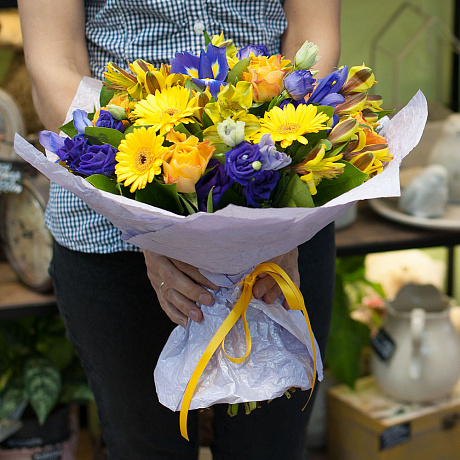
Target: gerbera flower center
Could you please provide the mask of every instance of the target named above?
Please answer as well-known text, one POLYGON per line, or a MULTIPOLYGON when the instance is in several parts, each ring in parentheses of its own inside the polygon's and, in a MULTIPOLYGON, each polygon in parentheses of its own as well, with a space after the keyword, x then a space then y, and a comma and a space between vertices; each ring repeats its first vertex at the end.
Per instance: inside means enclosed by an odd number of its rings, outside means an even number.
POLYGON ((180 110, 176 108, 168 108, 160 112, 163 114, 161 115, 166 114, 170 116, 172 116, 177 113, 181 111, 180 110))
POLYGON ((152 152, 147 148, 141 148, 137 153, 135 159, 135 166, 138 171, 142 172, 148 170, 153 160, 152 152))
POLYGON ((280 134, 287 134, 297 132, 301 127, 301 125, 297 123, 286 123, 281 125, 277 128, 277 132, 280 134))

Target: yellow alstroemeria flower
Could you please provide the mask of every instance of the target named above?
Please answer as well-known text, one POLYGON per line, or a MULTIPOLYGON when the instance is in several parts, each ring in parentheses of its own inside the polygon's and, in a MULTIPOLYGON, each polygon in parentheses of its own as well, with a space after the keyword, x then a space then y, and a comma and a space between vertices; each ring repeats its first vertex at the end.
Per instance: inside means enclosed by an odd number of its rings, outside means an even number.
POLYGON ((348 74, 347 79, 340 92, 345 95, 351 93, 364 92, 371 88, 376 82, 372 69, 364 65, 358 66, 354 66, 350 68, 348 74))
POLYGON ((118 94, 122 94, 127 93, 132 97, 136 99, 141 98, 143 89, 142 85, 139 82, 136 75, 134 75, 128 72, 111 62, 109 62, 107 66, 107 70, 104 74, 104 76, 107 81, 106 86, 117 91, 118 94))
POLYGON ((216 124, 228 118, 233 118, 238 113, 242 111, 247 111, 252 106, 253 100, 252 83, 244 81, 239 81, 236 85, 228 84, 219 93, 219 97, 216 102, 207 104, 205 107, 205 111, 215 125, 216 124))
POLYGON ((332 179, 343 173, 344 163, 338 163, 336 162, 342 158, 341 154, 326 158, 325 157, 326 150, 324 144, 315 147, 308 155, 303 162, 297 165, 293 166, 293 170, 299 174, 300 174, 300 179, 308 185, 311 195, 315 195, 317 191, 316 187, 322 179, 332 179))

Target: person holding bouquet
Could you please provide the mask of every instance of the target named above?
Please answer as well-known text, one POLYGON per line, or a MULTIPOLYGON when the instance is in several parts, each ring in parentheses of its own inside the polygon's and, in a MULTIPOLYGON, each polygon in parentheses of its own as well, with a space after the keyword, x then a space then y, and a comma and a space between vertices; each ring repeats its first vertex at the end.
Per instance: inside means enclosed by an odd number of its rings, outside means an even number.
MULTIPOLYGON (((213 297, 206 288, 217 289, 194 266, 150 252, 144 252, 121 240, 119 230, 70 193, 52 183, 45 220, 55 240, 53 261, 50 268, 59 309, 67 327, 69 337, 76 346, 95 396, 110 459, 192 459, 198 456, 198 412, 194 411, 189 415, 190 441, 183 440, 177 428, 179 415, 162 406, 156 397, 152 373, 161 350, 176 323, 185 327, 189 320, 199 322, 203 316, 196 302, 210 306, 213 297)), ((315 65, 319 78, 333 71, 338 62, 340 47, 340 0, 217 0, 213 1, 183 0, 172 2, 160 0, 18 0, 24 42, 24 52, 33 87, 34 104, 45 128, 59 131, 83 75, 102 79, 106 64, 110 61, 124 69, 134 59, 141 58, 159 67, 184 49, 197 54, 204 45, 204 30, 210 35, 222 34, 239 48, 251 45, 265 45, 270 54, 280 53, 291 61, 307 39, 320 47, 321 60, 315 65)), ((212 452, 215 459, 305 458, 305 430, 312 404, 302 411, 306 398, 299 390, 290 398, 277 398, 249 415, 228 416, 226 405, 214 405, 212 452)), ((295 250, 274 259, 301 288, 316 337, 324 357, 333 297, 335 255, 333 225, 329 225, 312 239, 295 250)), ((280 288, 270 276, 264 276, 255 285, 252 294, 270 304, 281 294, 280 288)))

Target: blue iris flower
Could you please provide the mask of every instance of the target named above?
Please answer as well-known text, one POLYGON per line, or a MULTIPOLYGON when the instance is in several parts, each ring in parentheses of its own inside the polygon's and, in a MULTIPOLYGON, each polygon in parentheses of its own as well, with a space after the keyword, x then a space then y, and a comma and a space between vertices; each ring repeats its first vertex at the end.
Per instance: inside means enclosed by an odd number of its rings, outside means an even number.
POLYGON ((345 101, 344 97, 339 94, 338 93, 342 87, 348 75, 348 67, 346 66, 331 73, 324 78, 320 80, 318 84, 308 100, 308 103, 313 103, 321 105, 328 105, 334 107, 338 104, 345 101))
POLYGON ((227 76, 229 69, 226 53, 226 48, 220 48, 213 45, 209 44, 206 51, 202 49, 199 57, 187 52, 180 53, 176 53, 174 58, 171 59, 171 73, 180 73, 191 76, 194 83, 199 86, 209 86, 211 94, 217 99, 217 93, 220 91, 221 85, 226 85, 225 79, 227 76))

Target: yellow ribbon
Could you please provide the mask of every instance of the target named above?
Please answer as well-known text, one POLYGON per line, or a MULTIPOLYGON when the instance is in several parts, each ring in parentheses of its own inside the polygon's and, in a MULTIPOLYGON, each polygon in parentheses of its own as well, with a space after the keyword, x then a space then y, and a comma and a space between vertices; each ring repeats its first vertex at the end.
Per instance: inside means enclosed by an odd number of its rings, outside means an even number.
POLYGON ((183 398, 180 411, 180 427, 181 435, 189 441, 187 429, 187 418, 191 400, 199 380, 206 366, 217 348, 221 345, 225 354, 232 362, 239 363, 243 362, 249 355, 251 350, 251 339, 247 323, 246 316, 247 307, 252 299, 252 288, 257 280, 257 276, 262 273, 266 273, 272 276, 279 285, 289 305, 292 310, 302 310, 307 324, 312 345, 314 367, 313 372, 313 378, 311 391, 304 410, 310 399, 314 388, 316 377, 316 352, 313 334, 310 322, 305 306, 303 297, 299 289, 292 281, 283 269, 276 264, 267 262, 259 265, 239 284, 243 284, 243 290, 241 296, 231 311, 217 331, 209 343, 199 361, 187 385, 183 398), (224 345, 225 337, 235 324, 241 315, 246 337, 246 352, 245 356, 239 358, 229 357, 225 351, 224 345))

